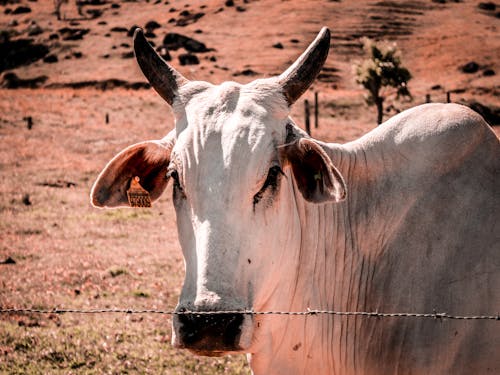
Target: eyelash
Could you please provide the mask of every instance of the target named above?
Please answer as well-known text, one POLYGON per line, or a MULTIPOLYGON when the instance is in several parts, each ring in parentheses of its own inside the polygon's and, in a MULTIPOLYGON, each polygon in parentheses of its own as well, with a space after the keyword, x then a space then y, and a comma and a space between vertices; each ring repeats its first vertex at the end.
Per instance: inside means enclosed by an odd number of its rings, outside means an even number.
POLYGON ((183 198, 184 197, 185 197, 184 191, 180 183, 179 177, 178 173, 176 169, 171 169, 167 171, 166 178, 168 179, 172 178, 174 182, 173 181, 174 187, 174 199, 176 195, 176 194, 181 193, 183 198))
POLYGON ((253 198, 253 202, 254 208, 260 202, 264 195, 264 194, 268 188, 272 188, 272 192, 275 192, 278 186, 279 179, 281 175, 285 174, 279 166, 272 166, 269 170, 267 177, 261 189, 255 194, 253 198))

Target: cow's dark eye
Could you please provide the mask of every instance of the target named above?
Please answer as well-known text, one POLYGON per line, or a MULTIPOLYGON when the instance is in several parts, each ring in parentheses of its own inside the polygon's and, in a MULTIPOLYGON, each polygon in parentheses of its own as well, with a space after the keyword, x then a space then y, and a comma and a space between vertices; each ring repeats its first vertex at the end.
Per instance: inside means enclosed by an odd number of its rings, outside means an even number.
POLYGON ((180 185, 179 181, 179 177, 178 173, 176 169, 170 169, 167 171, 166 178, 168 179, 173 178, 174 182, 174 184, 179 185, 180 185))
POLYGON ((273 195, 277 190, 280 177, 284 174, 281 168, 277 165, 270 168, 266 179, 261 189, 255 194, 253 198, 253 202, 254 206, 261 201, 265 194, 268 190, 273 195))
POLYGON ((182 187, 180 183, 179 175, 177 170, 172 168, 167 171, 166 178, 168 179, 172 178, 173 179, 174 189, 174 198, 181 195, 184 196, 183 188, 182 187))

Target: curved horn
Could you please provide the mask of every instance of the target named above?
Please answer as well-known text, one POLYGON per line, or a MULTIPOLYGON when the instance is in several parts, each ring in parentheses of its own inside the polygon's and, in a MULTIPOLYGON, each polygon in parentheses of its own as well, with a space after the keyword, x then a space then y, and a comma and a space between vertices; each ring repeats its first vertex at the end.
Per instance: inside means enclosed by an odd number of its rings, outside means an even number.
POLYGON ((137 28, 134 33, 134 50, 137 61, 143 73, 153 87, 164 100, 166 100, 171 106, 178 91, 178 88, 189 81, 177 71, 166 63, 156 52, 146 39, 141 28, 137 28))
POLYGON ((327 27, 323 27, 318 34, 316 38, 295 62, 284 72, 278 78, 278 82, 282 85, 285 98, 290 106, 305 92, 315 79, 321 70, 328 55, 330 44, 330 32, 327 27))

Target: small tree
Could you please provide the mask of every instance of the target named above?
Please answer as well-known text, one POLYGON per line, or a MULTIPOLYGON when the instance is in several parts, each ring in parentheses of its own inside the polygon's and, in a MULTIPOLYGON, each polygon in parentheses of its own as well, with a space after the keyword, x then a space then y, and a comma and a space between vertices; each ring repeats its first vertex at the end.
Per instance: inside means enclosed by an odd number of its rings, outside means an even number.
POLYGON ((369 92, 365 97, 368 105, 375 105, 377 109, 377 124, 381 124, 383 117, 383 102, 390 93, 386 90, 382 90, 386 87, 391 87, 396 89, 397 99, 401 96, 405 96, 411 99, 411 95, 408 89, 407 84, 412 77, 408 69, 402 66, 399 51, 395 45, 384 42, 375 42, 367 38, 363 38, 363 48, 369 57, 355 66, 356 76, 356 82, 360 84, 369 92))

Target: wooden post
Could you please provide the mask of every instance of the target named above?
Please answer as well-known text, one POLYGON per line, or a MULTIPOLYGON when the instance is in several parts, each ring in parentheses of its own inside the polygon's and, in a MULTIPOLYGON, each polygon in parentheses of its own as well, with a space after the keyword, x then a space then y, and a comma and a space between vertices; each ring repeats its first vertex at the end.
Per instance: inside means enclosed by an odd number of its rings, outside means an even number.
POLYGON ((309 135, 311 134, 310 125, 310 112, 309 103, 307 99, 304 101, 305 109, 305 125, 306 131, 309 135))
POLYGON ((314 98, 315 96, 314 111, 314 121, 315 129, 317 129, 319 125, 319 121, 318 119, 319 115, 318 102, 318 92, 315 92, 314 98))
POLYGON ((107 112, 105 115, 105 123, 108 124, 109 124, 109 115, 107 112))
POLYGON ((33 126, 33 121, 32 116, 28 116, 23 118, 26 122, 27 128, 29 130, 31 130, 33 126))
POLYGON ((425 101, 426 103, 430 103, 431 102, 431 98, 430 94, 426 94, 426 98, 425 101))
POLYGON ((452 92, 448 91, 446 93, 446 101, 447 103, 451 103, 451 93, 452 92))

